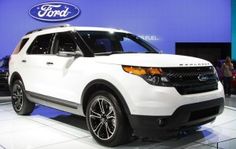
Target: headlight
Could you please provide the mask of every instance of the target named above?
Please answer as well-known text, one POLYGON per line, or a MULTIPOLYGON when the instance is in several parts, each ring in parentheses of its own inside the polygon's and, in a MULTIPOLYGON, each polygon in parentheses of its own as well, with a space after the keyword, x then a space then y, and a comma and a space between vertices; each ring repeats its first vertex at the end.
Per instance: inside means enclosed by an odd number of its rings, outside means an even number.
POLYGON ((154 85, 165 86, 169 86, 169 82, 168 78, 164 76, 164 73, 161 68, 145 67, 129 66, 122 66, 123 70, 128 73, 142 77, 144 80, 150 84, 154 85))

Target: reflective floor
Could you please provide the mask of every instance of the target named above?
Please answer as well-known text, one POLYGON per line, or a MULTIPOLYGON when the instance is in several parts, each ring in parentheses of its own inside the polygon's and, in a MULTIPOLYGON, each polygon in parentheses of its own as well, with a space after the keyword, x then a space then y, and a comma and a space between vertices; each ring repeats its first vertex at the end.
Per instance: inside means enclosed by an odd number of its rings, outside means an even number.
MULTIPOLYGON (((96 143, 92 138, 86 127, 86 123, 84 118, 60 111, 42 106, 37 106, 31 116, 18 116, 13 110, 10 102, 4 101, 0 98, 1 103, 0 104, 0 149, 84 149, 99 149, 106 148, 96 143)), ((159 149, 177 148, 200 149, 216 148, 235 149, 236 147, 236 132, 236 109, 226 107, 222 115, 219 116, 214 123, 203 125, 200 129, 195 132, 188 133, 184 132, 177 137, 168 140, 158 141, 143 140, 137 139, 128 144, 117 147, 119 149, 159 149)))
POLYGON ((236 95, 231 95, 230 99, 229 97, 226 97, 225 101, 225 105, 229 107, 233 107, 236 108, 236 95))

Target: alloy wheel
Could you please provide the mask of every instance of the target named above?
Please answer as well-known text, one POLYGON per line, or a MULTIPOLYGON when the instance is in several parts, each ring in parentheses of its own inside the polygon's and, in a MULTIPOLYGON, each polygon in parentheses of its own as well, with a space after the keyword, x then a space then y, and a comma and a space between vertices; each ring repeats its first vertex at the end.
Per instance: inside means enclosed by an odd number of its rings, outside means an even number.
POLYGON ((21 110, 23 106, 23 91, 22 87, 18 84, 15 84, 13 87, 12 93, 13 91, 12 97, 14 109, 17 111, 21 111, 21 110))
POLYGON ((109 140, 114 134, 116 130, 116 128, 117 118, 114 106, 111 103, 106 97, 102 96, 95 96, 93 101, 90 107, 89 112, 89 123, 92 130, 94 134, 97 137, 102 140, 109 140))

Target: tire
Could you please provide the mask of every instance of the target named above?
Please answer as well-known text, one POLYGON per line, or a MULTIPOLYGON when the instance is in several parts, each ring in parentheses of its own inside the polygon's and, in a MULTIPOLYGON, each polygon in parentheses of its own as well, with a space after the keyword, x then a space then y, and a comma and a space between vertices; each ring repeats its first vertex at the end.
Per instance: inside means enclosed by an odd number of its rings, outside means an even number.
POLYGON ((126 143, 130 140, 132 132, 132 130, 125 115, 122 111, 114 95, 106 91, 96 91, 90 98, 90 99, 89 103, 86 109, 86 120, 89 130, 93 137, 98 143, 102 145, 111 147, 126 143))
POLYGON ((12 100, 12 104, 13 108, 17 114, 22 115, 27 115, 31 114, 34 109, 35 105, 35 104, 28 100, 25 93, 25 89, 22 81, 21 80, 17 80, 13 83, 12 88, 11 96, 12 100))

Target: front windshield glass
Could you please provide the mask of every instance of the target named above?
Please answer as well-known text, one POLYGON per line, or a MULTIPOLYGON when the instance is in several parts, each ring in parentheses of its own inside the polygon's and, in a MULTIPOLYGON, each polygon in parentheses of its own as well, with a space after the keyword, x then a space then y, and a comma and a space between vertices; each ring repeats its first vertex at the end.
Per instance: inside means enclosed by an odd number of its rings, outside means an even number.
POLYGON ((155 49, 155 48, 140 38, 134 35, 126 33, 122 33, 114 32, 113 33, 102 31, 78 31, 79 34, 88 46, 95 54, 95 55, 104 54, 124 53, 157 53, 155 49))

